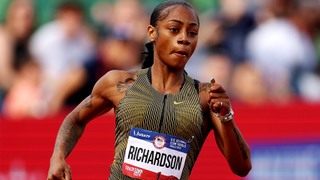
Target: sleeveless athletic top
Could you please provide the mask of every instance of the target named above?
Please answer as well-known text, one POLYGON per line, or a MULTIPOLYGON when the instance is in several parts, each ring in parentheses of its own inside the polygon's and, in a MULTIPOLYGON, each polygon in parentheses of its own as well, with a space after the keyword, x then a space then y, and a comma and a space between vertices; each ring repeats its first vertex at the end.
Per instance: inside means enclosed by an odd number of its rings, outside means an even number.
POLYGON ((115 153, 114 160, 110 168, 110 174, 109 179, 133 179, 122 174, 122 166, 124 161, 124 157, 129 135, 131 127, 134 127, 160 133, 174 136, 185 139, 190 142, 190 146, 188 152, 186 160, 181 177, 181 180, 188 179, 195 162, 199 154, 205 139, 203 123, 203 115, 199 95, 197 90, 195 87, 195 80, 190 77, 185 73, 184 75, 185 79, 180 91, 175 95, 171 94, 163 94, 153 88, 148 77, 149 69, 143 69, 137 71, 137 77, 134 83, 123 99, 119 103, 116 116, 115 143, 115 153))

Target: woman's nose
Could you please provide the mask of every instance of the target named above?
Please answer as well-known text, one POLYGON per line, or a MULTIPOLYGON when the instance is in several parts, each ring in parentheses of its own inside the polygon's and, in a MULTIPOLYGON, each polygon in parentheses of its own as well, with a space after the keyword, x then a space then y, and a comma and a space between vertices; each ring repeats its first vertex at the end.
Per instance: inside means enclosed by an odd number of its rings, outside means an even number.
POLYGON ((190 43, 190 41, 189 41, 187 32, 181 32, 179 37, 178 40, 178 44, 189 45, 190 43))

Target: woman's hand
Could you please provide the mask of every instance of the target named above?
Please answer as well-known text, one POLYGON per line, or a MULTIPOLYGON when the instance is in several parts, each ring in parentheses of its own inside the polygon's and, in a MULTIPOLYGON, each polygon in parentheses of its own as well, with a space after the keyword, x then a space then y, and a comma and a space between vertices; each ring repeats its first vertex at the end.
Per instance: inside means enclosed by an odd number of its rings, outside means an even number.
POLYGON ((60 158, 56 157, 53 156, 50 161, 50 166, 48 174, 47 180, 72 180, 71 175, 71 171, 70 167, 66 162, 65 160, 60 158))
POLYGON ((216 84, 214 78, 212 78, 211 82, 211 86, 209 90, 209 93, 208 104, 211 110, 216 113, 219 113, 220 116, 223 116, 229 113, 231 109, 231 103, 230 103, 228 94, 226 92, 220 84, 216 84))

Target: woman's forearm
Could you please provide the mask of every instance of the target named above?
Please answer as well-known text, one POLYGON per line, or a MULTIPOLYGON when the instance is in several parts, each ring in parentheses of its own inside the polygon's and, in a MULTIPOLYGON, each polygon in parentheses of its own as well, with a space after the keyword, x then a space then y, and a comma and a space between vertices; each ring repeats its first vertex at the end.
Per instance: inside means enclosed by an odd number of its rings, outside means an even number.
POLYGON ((75 146, 82 135, 84 131, 85 127, 85 125, 80 125, 82 124, 76 123, 76 118, 72 117, 70 113, 65 119, 62 124, 59 130, 56 140, 54 149, 53 156, 58 156, 63 158, 67 158, 72 151, 75 146))
POLYGON ((230 122, 225 123, 224 122, 222 126, 224 135, 224 153, 229 164, 233 172, 238 175, 243 177, 247 175, 251 169, 252 168, 250 156, 250 149, 248 145, 245 141, 239 130, 233 121, 228 121, 230 122))

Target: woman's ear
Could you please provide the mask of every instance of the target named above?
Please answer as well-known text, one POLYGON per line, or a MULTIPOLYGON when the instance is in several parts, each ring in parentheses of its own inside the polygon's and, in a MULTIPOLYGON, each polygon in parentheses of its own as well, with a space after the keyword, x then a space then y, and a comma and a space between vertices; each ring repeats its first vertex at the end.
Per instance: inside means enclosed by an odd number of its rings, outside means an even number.
POLYGON ((156 31, 155 27, 154 27, 151 25, 149 25, 148 28, 148 38, 150 42, 155 42, 156 38, 156 31))

